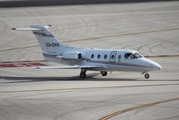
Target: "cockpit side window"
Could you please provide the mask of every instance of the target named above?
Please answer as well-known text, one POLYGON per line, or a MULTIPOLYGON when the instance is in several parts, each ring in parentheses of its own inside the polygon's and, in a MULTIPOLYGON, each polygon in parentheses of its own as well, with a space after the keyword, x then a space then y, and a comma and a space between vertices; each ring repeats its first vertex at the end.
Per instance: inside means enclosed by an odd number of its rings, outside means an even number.
POLYGON ((128 59, 132 54, 133 53, 127 53, 123 56, 128 59))
POLYGON ((133 59, 142 58, 142 56, 138 53, 127 53, 123 56, 128 59, 133 59))

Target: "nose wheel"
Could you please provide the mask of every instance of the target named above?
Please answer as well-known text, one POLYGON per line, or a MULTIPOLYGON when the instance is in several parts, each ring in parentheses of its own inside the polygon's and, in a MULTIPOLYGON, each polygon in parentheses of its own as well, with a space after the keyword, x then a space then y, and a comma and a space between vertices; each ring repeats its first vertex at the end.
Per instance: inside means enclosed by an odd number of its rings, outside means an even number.
POLYGON ((145 73, 144 76, 147 80, 150 76, 148 73, 145 73))
POLYGON ((151 76, 146 72, 142 72, 143 75, 144 73, 144 77, 147 79, 151 76))

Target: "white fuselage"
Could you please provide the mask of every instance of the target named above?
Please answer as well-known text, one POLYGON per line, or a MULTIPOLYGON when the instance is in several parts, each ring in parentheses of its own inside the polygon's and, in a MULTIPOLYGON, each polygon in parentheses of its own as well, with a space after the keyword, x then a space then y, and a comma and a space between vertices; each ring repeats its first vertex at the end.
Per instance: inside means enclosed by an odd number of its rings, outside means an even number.
POLYGON ((43 54, 46 60, 50 61, 65 64, 71 65, 88 66, 102 66, 102 68, 97 68, 89 69, 89 70, 108 71, 129 71, 144 72, 157 70, 161 69, 161 66, 155 62, 146 58, 141 55, 141 57, 140 58, 136 58, 130 59, 132 58, 126 58, 125 55, 127 53, 136 53, 140 54, 136 51, 132 50, 111 49, 82 49, 70 47, 64 51, 59 51, 58 56, 56 55, 51 55, 44 53, 43 54), (78 59, 77 54, 81 53, 82 57, 81 59, 78 59))
POLYGON ((30 28, 12 28, 12 30, 33 31, 33 33, 36 37, 40 45, 43 52, 42 52, 46 60, 59 63, 71 65, 69 66, 48 66, 38 67, 38 69, 81 69, 80 77, 85 79, 86 75, 86 71, 89 70, 93 70, 100 71, 103 76, 107 76, 107 71, 127 71, 140 72, 145 73, 145 78, 148 79, 150 75, 146 72, 149 71, 160 70, 161 66, 157 63, 144 57, 138 53, 139 52, 133 50, 111 49, 83 49, 79 48, 69 47, 60 43, 51 33, 48 29, 51 25, 45 26, 31 25, 30 28))

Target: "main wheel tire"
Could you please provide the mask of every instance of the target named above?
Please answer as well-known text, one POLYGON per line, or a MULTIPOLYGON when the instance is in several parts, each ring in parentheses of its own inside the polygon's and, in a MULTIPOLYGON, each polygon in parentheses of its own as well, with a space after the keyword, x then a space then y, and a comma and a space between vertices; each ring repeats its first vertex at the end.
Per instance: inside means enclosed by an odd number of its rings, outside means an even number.
POLYGON ((86 77, 86 73, 85 72, 81 72, 80 75, 81 78, 85 78, 86 77))
POLYGON ((150 76, 147 72, 144 76, 147 80, 150 76))
POLYGON ((107 75, 107 71, 101 71, 102 76, 106 76, 107 75))

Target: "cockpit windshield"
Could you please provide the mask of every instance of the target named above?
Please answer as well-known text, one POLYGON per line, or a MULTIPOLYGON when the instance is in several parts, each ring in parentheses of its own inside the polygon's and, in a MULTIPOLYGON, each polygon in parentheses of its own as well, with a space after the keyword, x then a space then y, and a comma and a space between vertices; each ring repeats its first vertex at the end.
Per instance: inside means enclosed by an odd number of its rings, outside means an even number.
POLYGON ((133 54, 129 57, 132 59, 142 58, 142 56, 140 54, 136 53, 133 54))
POLYGON ((142 58, 142 57, 143 56, 138 53, 126 53, 125 56, 125 58, 129 59, 133 59, 142 58))

